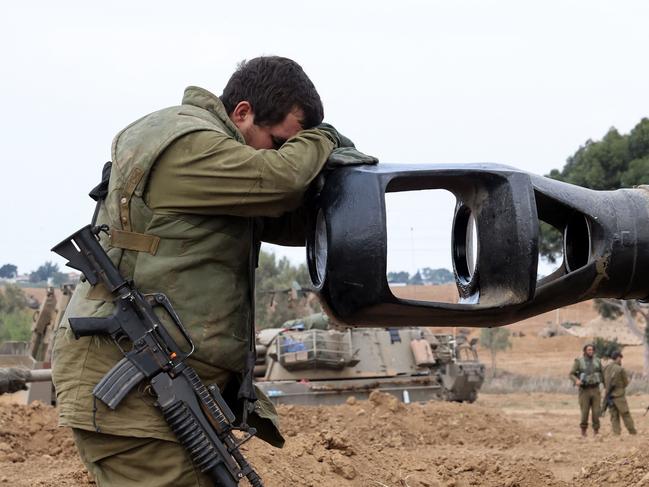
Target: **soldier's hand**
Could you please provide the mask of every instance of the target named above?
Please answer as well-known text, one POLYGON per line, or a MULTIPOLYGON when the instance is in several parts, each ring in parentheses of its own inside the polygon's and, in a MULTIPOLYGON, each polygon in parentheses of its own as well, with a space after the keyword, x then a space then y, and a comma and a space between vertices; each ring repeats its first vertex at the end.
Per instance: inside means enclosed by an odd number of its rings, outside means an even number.
POLYGON ((12 368, 2 368, 0 371, 0 394, 17 392, 18 391, 27 389, 27 385, 26 383, 29 378, 29 371, 24 369, 12 368))
POLYGON ((323 123, 316 127, 316 128, 325 132, 335 143, 336 147, 332 152, 327 160, 326 167, 332 169, 342 166, 368 164, 375 164, 379 162, 378 158, 364 153, 356 149, 352 140, 339 133, 331 124, 323 123))
POLYGON ((354 148, 355 146, 353 142, 348 138, 336 130, 331 124, 326 123, 322 123, 315 128, 320 130, 326 133, 331 139, 335 144, 337 148, 349 147, 354 148))
POLYGON ((582 384, 581 380, 580 379, 576 379, 575 381, 575 385, 577 386, 581 386, 582 384))
POLYGON ((343 148, 334 149, 327 160, 326 167, 330 168, 334 168, 342 166, 353 165, 368 164, 370 165, 379 163, 378 158, 359 151, 352 147, 341 147, 343 148))

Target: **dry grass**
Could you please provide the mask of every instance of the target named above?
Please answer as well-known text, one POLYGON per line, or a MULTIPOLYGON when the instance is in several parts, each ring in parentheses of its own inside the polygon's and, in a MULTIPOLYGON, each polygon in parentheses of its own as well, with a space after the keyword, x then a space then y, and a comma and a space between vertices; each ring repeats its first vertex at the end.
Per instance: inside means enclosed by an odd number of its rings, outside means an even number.
MULTIPOLYGON (((576 389, 567 377, 563 378, 552 376, 529 376, 502 371, 498 372, 495 378, 491 376, 490 371, 487 371, 487 376, 479 393, 494 394, 527 393, 551 393, 572 394, 576 393, 576 389)), ((626 391, 629 395, 649 393, 649 381, 639 374, 631 374, 630 383, 626 391)))

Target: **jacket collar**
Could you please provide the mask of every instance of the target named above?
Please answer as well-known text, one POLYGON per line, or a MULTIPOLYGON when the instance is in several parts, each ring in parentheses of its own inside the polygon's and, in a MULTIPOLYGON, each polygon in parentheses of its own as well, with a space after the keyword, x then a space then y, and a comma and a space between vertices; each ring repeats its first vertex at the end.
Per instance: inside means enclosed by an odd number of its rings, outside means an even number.
POLYGON ((190 86, 185 89, 182 104, 195 106, 206 110, 219 119, 235 139, 244 144, 245 141, 235 124, 231 121, 221 100, 217 96, 205 89, 195 86, 190 86))

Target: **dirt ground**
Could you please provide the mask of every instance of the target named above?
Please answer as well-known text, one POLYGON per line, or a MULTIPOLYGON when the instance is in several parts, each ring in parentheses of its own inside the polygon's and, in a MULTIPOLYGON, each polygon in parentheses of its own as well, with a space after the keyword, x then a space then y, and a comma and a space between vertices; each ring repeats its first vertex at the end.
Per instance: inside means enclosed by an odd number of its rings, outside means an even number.
MULTIPOLYGON (((254 439, 245 451, 269 487, 301 486, 336 487, 453 487, 476 486, 498 487, 585 486, 649 486, 649 453, 646 448, 649 419, 642 416, 645 404, 649 404, 649 396, 631 396, 630 401, 639 435, 612 437, 606 416, 600 437, 579 438, 576 396, 552 394, 534 394, 482 395, 474 405, 435 402, 405 405, 382 393, 374 393, 369 401, 350 401, 345 405, 330 407, 281 406, 280 412, 287 443, 284 449, 274 449, 254 439)), ((29 406, 0 405, 0 484, 15 486, 84 486, 93 485, 77 457, 69 432, 57 427, 54 408, 37 404, 29 406)))
MULTIPOLYGON (((279 410, 287 443, 284 449, 274 449, 257 440, 250 442, 245 452, 269 487, 454 487, 477 486, 495 487, 588 486, 649 486, 649 417, 642 414, 649 403, 649 395, 630 395, 629 401, 639 434, 635 436, 612 437, 608 417, 603 418, 602 434, 581 439, 576 394, 516 393, 509 394, 481 394, 474 405, 436 402, 404 405, 383 394, 375 393, 369 401, 350 401, 345 405, 329 407, 282 406, 279 410)), ((0 485, 21 486, 94 486, 78 458, 69 432, 56 427, 55 409, 41 405, 21 406, 0 402, 0 485)), ((510 326, 513 347, 497 356, 498 369, 530 377, 567 377, 572 362, 588 339, 569 336, 543 338, 538 334, 546 326, 567 321, 585 323, 597 316, 592 304, 587 302, 542 315, 510 326)), ((643 360, 641 347, 625 347, 624 366, 634 372, 642 372, 643 360)), ((489 366, 488 352, 480 350, 482 360, 489 366)), ((479 336, 479 329, 474 329, 471 336, 479 336)))

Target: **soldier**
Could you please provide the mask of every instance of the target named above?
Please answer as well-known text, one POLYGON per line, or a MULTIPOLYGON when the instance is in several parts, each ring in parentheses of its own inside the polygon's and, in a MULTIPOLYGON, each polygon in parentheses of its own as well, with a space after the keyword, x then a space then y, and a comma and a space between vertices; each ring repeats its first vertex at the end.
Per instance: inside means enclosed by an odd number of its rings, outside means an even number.
MULTIPOLYGON (((634 435, 637 433, 625 396, 625 390, 629 383, 628 375, 625 370, 621 365, 623 356, 620 352, 616 351, 611 354, 611 362, 603 369, 604 384, 606 392, 604 400, 608 405, 613 433, 616 435, 621 435, 620 415, 629 434, 634 435)), ((605 404, 601 406, 604 408, 605 404)))
POLYGON ((600 360, 594 354, 594 347, 590 344, 586 344, 583 349, 583 353, 582 357, 576 358, 574 362, 569 376, 575 385, 579 387, 579 392, 578 397, 581 414, 580 428, 582 436, 585 437, 587 433, 589 412, 591 413, 593 432, 597 436, 600 426, 600 384, 602 380, 602 368, 600 360))
MULTIPOLYGON (((112 167, 105 165, 104 180, 91 194, 98 200, 96 223, 110 227, 108 254, 126 279, 132 279, 142 293, 165 292, 197 346, 189 362, 206 384, 218 384, 235 412, 254 403, 248 423, 256 428, 261 438, 280 448, 283 442, 272 403, 243 379, 253 316, 251 287, 260 240, 287 245, 305 245, 305 212, 301 206, 305 191, 324 166, 378 162, 354 149, 352 143, 329 125, 321 125, 324 110, 316 89, 301 67, 289 58, 260 57, 241 63, 219 97, 200 87, 187 87, 181 105, 151 113, 126 127, 115 137, 112 147, 112 167)), ((93 401, 92 388, 123 356, 112 339, 96 336, 75 340, 67 319, 71 317, 105 317, 114 313, 113 297, 104 288, 83 282, 76 290, 57 331, 55 340, 53 373, 61 425, 71 427, 82 459, 101 487, 145 485, 182 487, 211 485, 209 480, 194 466, 157 409, 146 382, 133 389, 113 412, 99 401, 93 401)), ((173 329, 164 315, 159 318, 173 329)))

